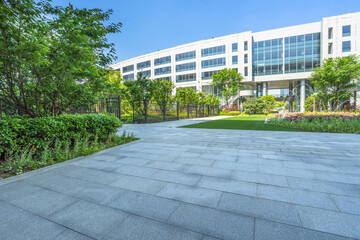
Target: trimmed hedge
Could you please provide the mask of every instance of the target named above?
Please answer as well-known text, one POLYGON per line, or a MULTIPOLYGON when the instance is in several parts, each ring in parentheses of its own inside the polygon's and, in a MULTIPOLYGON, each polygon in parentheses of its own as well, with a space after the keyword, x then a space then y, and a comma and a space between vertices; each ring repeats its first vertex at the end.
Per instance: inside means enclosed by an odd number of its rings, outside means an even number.
POLYGON ((72 115, 65 114, 53 117, 29 118, 18 118, 4 117, 0 119, 0 156, 4 157, 6 153, 10 151, 14 152, 19 151, 27 147, 31 148, 35 154, 43 150, 45 146, 57 139, 61 141, 68 140, 72 142, 76 139, 85 139, 92 140, 96 138, 101 141, 105 141, 109 135, 117 132, 117 128, 121 127, 122 124, 119 119, 112 115, 100 114, 86 114, 80 115, 76 114, 72 115))

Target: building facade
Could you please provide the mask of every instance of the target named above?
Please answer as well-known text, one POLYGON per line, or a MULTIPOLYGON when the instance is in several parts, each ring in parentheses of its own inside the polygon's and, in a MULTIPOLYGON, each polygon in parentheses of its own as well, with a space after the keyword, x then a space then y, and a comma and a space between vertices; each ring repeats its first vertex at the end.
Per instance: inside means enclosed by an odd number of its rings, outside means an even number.
POLYGON ((278 97, 286 97, 295 93, 298 99, 300 110, 304 111, 305 97, 312 91, 306 80, 311 77, 311 71, 324 59, 345 56, 352 54, 360 55, 360 13, 352 13, 324 18, 319 22, 312 23, 259 32, 254 32, 249 31, 190 43, 140 56, 111 65, 114 70, 121 72, 123 79, 135 79, 139 72, 152 79, 168 79, 174 82, 177 87, 190 87, 202 92, 218 94, 218 90, 211 85, 212 75, 224 68, 234 68, 244 76, 244 88, 233 100, 245 97, 254 96, 258 97, 269 94, 278 97))

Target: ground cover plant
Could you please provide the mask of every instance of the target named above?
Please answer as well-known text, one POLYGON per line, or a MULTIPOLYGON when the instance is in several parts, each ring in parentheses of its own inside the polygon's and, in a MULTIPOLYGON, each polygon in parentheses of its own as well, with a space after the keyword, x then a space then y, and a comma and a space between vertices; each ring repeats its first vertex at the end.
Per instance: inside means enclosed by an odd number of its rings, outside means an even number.
POLYGON ((283 127, 318 132, 346 133, 360 133, 360 113, 330 112, 314 112, 310 113, 297 113, 275 114, 273 118, 268 121, 268 124, 272 126, 283 127))
POLYGON ((31 118, 25 117, 2 117, 0 120, 0 136, 2 140, 0 143, 0 178, 22 173, 77 157, 87 155, 111 147, 130 142, 137 139, 132 135, 123 134, 122 136, 115 135, 122 123, 114 116, 103 114, 85 114, 83 115, 61 115, 54 117, 31 118))
POLYGON ((188 128, 196 128, 219 129, 224 129, 245 130, 251 130, 274 131, 303 131, 295 128, 288 128, 280 126, 276 126, 270 125, 265 123, 266 116, 239 116, 237 117, 232 117, 224 119, 217 120, 204 122, 196 124, 187 125, 181 127, 188 128))

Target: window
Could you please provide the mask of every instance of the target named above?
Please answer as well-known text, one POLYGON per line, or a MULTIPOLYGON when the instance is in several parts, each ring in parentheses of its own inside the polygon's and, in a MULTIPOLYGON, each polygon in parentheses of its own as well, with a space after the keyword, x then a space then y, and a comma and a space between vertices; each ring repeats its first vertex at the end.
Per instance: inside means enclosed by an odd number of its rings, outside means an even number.
POLYGON ((246 40, 244 43, 244 51, 247 51, 248 49, 248 42, 246 40))
POLYGON ((212 76, 218 74, 219 71, 210 71, 206 72, 202 72, 202 80, 205 80, 212 79, 212 76))
POLYGON ((345 25, 347 26, 343 26, 342 29, 342 35, 343 37, 347 36, 351 36, 351 25, 345 25))
POLYGON ((146 70, 148 71, 144 71, 138 72, 138 77, 141 72, 142 76, 143 77, 151 77, 151 70, 146 70))
POLYGON ((342 52, 350 52, 351 50, 351 41, 346 41, 342 42, 342 52))
POLYGON ((154 71, 155 76, 165 74, 171 73, 171 68, 169 65, 168 67, 156 68, 154 71))
POLYGON ((134 74, 126 74, 128 75, 124 75, 122 76, 123 80, 134 80, 134 74))
POLYGON ((156 80, 167 80, 171 81, 171 76, 166 77, 156 78, 154 79, 156 80))
POLYGON ((176 78, 176 83, 186 82, 195 81, 196 81, 196 75, 194 72, 193 74, 177 75, 176 78))
POLYGON ((138 70, 150 67, 151 65, 150 60, 148 61, 142 62, 137 64, 137 70, 138 70))
POLYGON ((332 39, 333 37, 333 28, 331 27, 329 28, 328 29, 328 39, 332 39))
POLYGON ((244 70, 244 75, 247 76, 248 76, 248 67, 245 67, 244 70))
POLYGON ((176 65, 176 72, 180 72, 184 71, 195 70, 196 68, 196 62, 193 62, 184 64, 176 65))
POLYGON ((169 63, 171 62, 171 56, 165 56, 167 57, 157 58, 159 59, 154 59, 154 64, 155 66, 169 63))
POLYGON ((180 54, 176 54, 176 60, 177 62, 180 61, 191 59, 197 58, 196 57, 196 51, 191 51, 189 52, 182 53, 180 54))
MULTIPOLYGON (((263 41, 253 42, 252 49, 252 54, 253 76, 265 75, 278 74, 282 73, 283 59, 283 50, 284 46, 283 41, 283 37, 278 39, 274 39, 263 41)), ((244 63, 248 62, 248 58, 247 53, 244 57, 244 63)), ((288 38, 286 38, 286 42, 290 42, 288 38)))
POLYGON ((201 56, 203 57, 215 55, 221 54, 225 53, 225 45, 221 45, 221 46, 214 47, 202 49, 201 52, 201 56))
POLYGON ((202 68, 207 68, 220 66, 224 66, 226 63, 225 58, 216 58, 218 59, 214 59, 206 60, 202 61, 202 68))
POLYGON ((233 66, 234 64, 238 64, 238 56, 232 56, 232 62, 233 66))
POLYGON ((123 73, 128 73, 126 72, 134 71, 134 65, 131 65, 123 67, 123 73))
POLYGON ((244 57, 244 62, 245 64, 248 63, 248 54, 245 54, 244 57))
POLYGON ((328 54, 332 54, 333 52, 333 43, 329 43, 328 46, 328 54))
POLYGON ((237 52, 238 50, 238 43, 233 43, 232 46, 232 52, 237 52))

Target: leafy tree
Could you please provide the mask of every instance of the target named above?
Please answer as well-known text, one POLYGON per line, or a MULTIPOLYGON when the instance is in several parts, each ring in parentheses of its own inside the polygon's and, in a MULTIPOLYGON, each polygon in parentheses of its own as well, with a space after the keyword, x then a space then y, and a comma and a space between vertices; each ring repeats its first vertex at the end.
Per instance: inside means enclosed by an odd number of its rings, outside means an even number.
POLYGON ((242 87, 241 82, 244 78, 243 76, 234 69, 228 69, 226 68, 219 71, 218 74, 212 76, 213 79, 211 84, 223 90, 221 92, 224 97, 226 101, 226 105, 229 106, 229 100, 232 96, 236 95, 238 90, 242 87))
POLYGON ((360 62, 357 56, 353 55, 351 55, 344 57, 339 57, 332 59, 325 59, 318 68, 315 68, 312 74, 311 81, 321 94, 322 96, 326 97, 328 101, 332 101, 333 102, 331 110, 336 110, 339 105, 340 101, 348 100, 352 93, 350 90, 356 86, 360 76, 360 62))
POLYGON ((204 105, 208 102, 207 101, 205 93, 201 92, 198 92, 197 95, 198 101, 197 99, 198 104, 203 105, 204 105))
POLYGON ((324 96, 321 91, 318 93, 314 94, 306 98, 304 107, 306 112, 314 111, 318 111, 327 110, 328 108, 328 96, 324 96))
POLYGON ((263 95, 265 96, 261 96, 260 99, 265 102, 266 106, 266 109, 269 110, 274 109, 272 108, 276 107, 276 100, 274 96, 270 95, 263 95))
POLYGON ((193 88, 189 88, 183 87, 185 88, 177 88, 176 91, 176 99, 181 103, 187 104, 188 103, 192 104, 197 103, 198 99, 198 95, 196 91, 197 90, 191 89, 193 88))
POLYGON ((252 97, 248 99, 247 100, 243 105, 244 106, 246 110, 244 111, 248 114, 261 114, 265 113, 266 109, 267 109, 267 105, 264 101, 259 98, 256 98, 252 97))
POLYGON ((121 89, 125 88, 124 87, 124 85, 122 81, 122 77, 120 72, 118 71, 109 71, 108 74, 105 75, 105 87, 103 91, 103 94, 106 95, 115 96, 119 96, 121 93, 121 89))
POLYGON ((211 106, 219 105, 220 103, 220 99, 217 95, 213 94, 208 94, 206 97, 206 104, 210 105, 211 106))
POLYGON ((164 121, 166 112, 167 111, 172 107, 175 101, 175 98, 172 93, 175 86, 173 82, 169 80, 165 80, 159 79, 160 80, 156 80, 153 82, 154 86, 154 91, 153 98, 159 107, 163 115, 164 121))
POLYGON ((18 109, 32 117, 59 114, 83 98, 89 98, 104 88, 104 77, 107 71, 105 67, 115 59, 114 45, 107 42, 107 34, 120 32, 121 23, 112 23, 105 25, 109 20, 113 10, 104 11, 100 9, 79 9, 70 4, 66 7, 58 6, 52 6, 49 1, 42 1, 38 3, 33 0, 2 0, 0 6, 0 101, 18 109))

